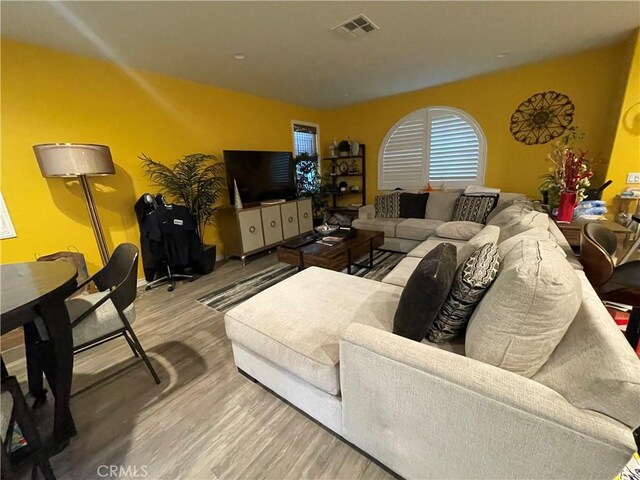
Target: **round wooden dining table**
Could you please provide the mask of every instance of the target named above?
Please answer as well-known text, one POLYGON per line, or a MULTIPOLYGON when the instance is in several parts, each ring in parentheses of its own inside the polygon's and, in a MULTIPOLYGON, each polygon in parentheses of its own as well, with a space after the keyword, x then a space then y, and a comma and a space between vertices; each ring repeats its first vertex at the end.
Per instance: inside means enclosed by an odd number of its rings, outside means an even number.
POLYGON ((72 379, 73 361, 73 345, 71 324, 64 300, 73 293, 77 286, 77 270, 71 262, 63 261, 32 262, 0 265, 0 327, 3 335, 17 328, 25 327, 25 340, 29 389, 34 396, 44 395, 42 388, 42 374, 44 373, 55 398, 53 435, 51 447, 54 453, 63 449, 76 432, 69 404, 72 379), (28 330, 37 336, 33 323, 37 318, 41 318, 49 338, 44 341, 38 338, 30 340, 28 330), (42 392, 33 392, 38 388, 42 392))

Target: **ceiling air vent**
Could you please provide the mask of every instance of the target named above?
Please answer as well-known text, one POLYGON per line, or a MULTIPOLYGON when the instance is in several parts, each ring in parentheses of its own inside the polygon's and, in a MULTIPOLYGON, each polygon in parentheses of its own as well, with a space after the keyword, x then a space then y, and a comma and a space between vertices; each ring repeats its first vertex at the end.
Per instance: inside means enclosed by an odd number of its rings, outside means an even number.
POLYGON ((332 28, 332 30, 348 34, 352 37, 358 38, 379 29, 376 25, 363 14, 360 14, 348 20, 347 21, 332 28))

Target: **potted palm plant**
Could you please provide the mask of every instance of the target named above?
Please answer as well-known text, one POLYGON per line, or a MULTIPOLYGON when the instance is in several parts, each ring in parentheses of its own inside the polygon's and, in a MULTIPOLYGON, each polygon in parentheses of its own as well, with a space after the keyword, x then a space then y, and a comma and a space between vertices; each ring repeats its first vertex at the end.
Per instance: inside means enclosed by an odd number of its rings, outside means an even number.
POLYGON ((139 158, 143 163, 143 167, 147 176, 152 182, 160 187, 161 191, 171 201, 182 204, 189 209, 197 226, 198 234, 203 245, 204 252, 202 265, 198 266, 199 273, 209 273, 214 270, 216 254, 216 245, 207 245, 204 240, 206 226, 214 224, 220 201, 226 190, 226 181, 223 175, 224 171, 224 165, 220 163, 214 155, 199 153, 187 155, 180 159, 171 167, 155 161, 143 153, 139 158))

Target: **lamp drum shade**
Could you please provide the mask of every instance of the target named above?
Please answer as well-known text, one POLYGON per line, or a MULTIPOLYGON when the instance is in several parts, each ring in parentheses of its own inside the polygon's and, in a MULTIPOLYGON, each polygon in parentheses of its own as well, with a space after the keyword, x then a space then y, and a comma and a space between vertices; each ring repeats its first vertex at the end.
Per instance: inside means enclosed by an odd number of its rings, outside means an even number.
POLYGON ((115 167, 111 155, 109 147, 104 145, 63 143, 43 144, 32 146, 43 177, 72 177, 84 175, 89 176, 108 175, 115 174, 115 167))

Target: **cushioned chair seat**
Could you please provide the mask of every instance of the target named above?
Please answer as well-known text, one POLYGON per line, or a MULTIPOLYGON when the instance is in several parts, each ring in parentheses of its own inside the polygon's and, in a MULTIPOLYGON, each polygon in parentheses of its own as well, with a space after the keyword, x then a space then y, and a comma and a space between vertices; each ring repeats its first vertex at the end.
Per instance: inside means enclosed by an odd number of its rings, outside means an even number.
POLYGON ((441 243, 446 242, 454 245, 458 249, 466 244, 466 241, 461 240, 447 239, 435 236, 432 236, 412 250, 406 255, 409 257, 413 257, 422 258, 434 248, 441 243))
POLYGON ((426 219, 411 218, 409 219, 405 219, 396 226, 396 237, 418 240, 424 240, 433 235, 438 226, 442 225, 444 222, 440 220, 426 219))
MULTIPOLYGON (((121 329, 124 325, 110 299, 72 329, 74 346, 79 346, 121 329)), ((98 293, 83 295, 66 300, 67 307, 71 321, 75 320, 83 313, 105 296, 107 292, 98 292, 98 293)), ((123 311, 130 324, 133 324, 135 320, 135 310, 132 304, 123 311)))
POLYGON ((353 220, 352 225, 354 228, 362 230, 379 231, 384 233, 385 237, 396 237, 396 226, 405 219, 399 218, 382 218, 360 219, 361 218, 353 220))
POLYGON ((13 397, 9 391, 5 391, 0 394, 0 432, 2 441, 4 441, 7 430, 8 429, 14 402, 13 401, 13 397))
POLYGON ((422 257, 413 257, 407 256, 398 263, 391 272, 386 275, 382 280, 382 282, 401 287, 405 287, 409 278, 419 263, 422 259, 422 257))
POLYGON ((393 318, 402 290, 396 286, 352 276, 315 267, 311 267, 258 294, 226 313, 225 324, 228 337, 283 369, 329 394, 337 395, 340 391, 339 378, 339 338, 344 329, 352 322, 362 323, 388 331, 392 330, 393 318))

